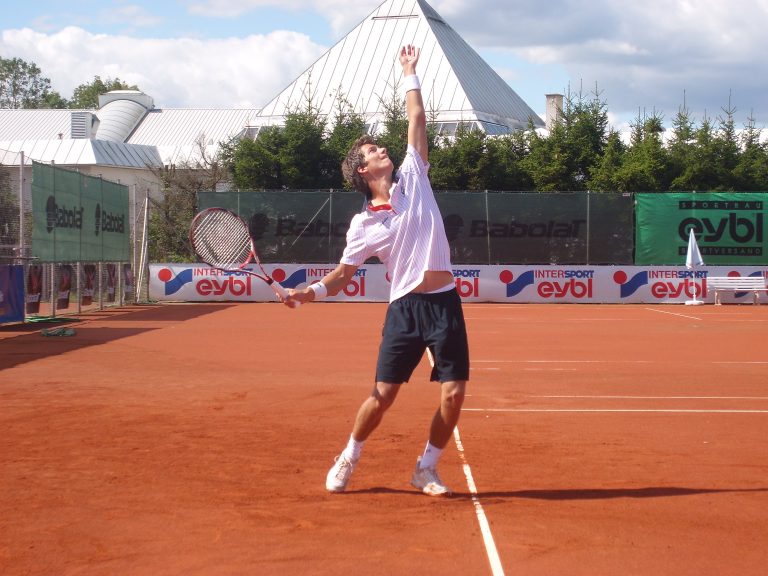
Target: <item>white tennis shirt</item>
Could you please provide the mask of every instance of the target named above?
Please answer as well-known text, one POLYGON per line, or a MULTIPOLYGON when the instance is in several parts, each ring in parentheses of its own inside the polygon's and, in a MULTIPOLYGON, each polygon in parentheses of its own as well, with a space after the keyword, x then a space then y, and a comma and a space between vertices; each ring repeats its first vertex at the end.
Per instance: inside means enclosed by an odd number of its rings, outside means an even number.
POLYGON ((346 239, 347 243, 340 263, 360 267, 369 257, 376 256, 385 264, 391 284, 390 297, 391 302, 409 293, 421 283, 425 271, 451 271, 450 253, 442 219, 428 177, 429 164, 424 163, 419 153, 409 143, 404 161, 397 172, 390 193, 390 204, 374 207, 369 206, 352 218, 346 239))

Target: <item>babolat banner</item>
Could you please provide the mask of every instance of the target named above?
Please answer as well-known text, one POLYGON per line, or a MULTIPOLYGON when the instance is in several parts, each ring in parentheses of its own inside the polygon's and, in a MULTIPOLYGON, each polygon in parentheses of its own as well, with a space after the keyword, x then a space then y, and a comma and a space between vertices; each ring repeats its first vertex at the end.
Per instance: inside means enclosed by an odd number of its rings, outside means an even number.
POLYGON ((42 262, 113 261, 124 261, 130 258, 130 232, 128 188, 123 185, 33 161, 32 201, 34 218, 32 254, 42 262))
MULTIPOLYGON (((487 216, 470 221, 458 240, 483 238, 487 235, 490 251, 489 264, 604 264, 632 264, 632 232, 633 204, 631 195, 582 193, 487 193, 487 216)), ((457 260, 456 263, 470 263, 472 260, 457 260)))
POLYGON ((353 215, 363 209, 363 196, 355 191, 279 191, 220 193, 198 192, 198 210, 214 207, 226 208, 238 214, 246 221, 262 262, 292 261, 309 262, 324 262, 338 260, 346 244, 346 233, 353 215))
MULTIPOLYGON (((630 194, 451 192, 437 192, 436 196, 451 251, 451 261, 456 264, 504 264, 508 263, 557 264, 589 263, 631 264, 633 255, 633 200, 630 194)), ((346 243, 346 234, 352 217, 364 207, 363 197, 358 192, 314 191, 250 191, 233 193, 198 193, 198 208, 221 207, 234 211, 247 221, 262 262, 338 262, 346 243)))
POLYGON ((694 231, 699 249, 705 264, 761 265, 768 262, 768 243, 766 239, 766 208, 768 201, 768 193, 645 193, 636 195, 637 204, 636 221, 636 265, 672 265, 685 263, 690 228, 694 231))

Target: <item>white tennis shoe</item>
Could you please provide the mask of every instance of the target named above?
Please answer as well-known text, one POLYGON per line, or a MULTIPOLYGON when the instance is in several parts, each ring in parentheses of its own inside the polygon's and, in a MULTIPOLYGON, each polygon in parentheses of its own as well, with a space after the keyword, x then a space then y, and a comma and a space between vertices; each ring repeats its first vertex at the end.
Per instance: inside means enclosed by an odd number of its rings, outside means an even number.
POLYGON ((419 465, 422 458, 417 459, 417 465, 412 477, 411 482, 413 486, 429 496, 451 496, 451 490, 443 484, 438 475, 435 467, 431 467, 421 468, 419 465))
POLYGON ((358 461, 348 460, 343 454, 336 457, 335 463, 328 473, 326 480, 326 489, 330 492, 335 493, 342 492, 345 490, 354 469, 358 461))

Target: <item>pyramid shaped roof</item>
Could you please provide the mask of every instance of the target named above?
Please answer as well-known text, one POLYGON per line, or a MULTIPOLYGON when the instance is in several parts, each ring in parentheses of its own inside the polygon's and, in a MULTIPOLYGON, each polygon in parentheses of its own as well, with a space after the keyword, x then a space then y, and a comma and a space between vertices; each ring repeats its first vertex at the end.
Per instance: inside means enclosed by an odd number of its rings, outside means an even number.
POLYGON ((287 112, 306 108, 308 102, 325 117, 332 118, 338 106, 338 98, 343 97, 357 113, 362 115, 375 134, 376 124, 383 119, 383 102, 391 102, 396 89, 402 84, 402 70, 397 59, 398 49, 406 43, 422 48, 418 67, 425 107, 447 131, 458 122, 476 122, 488 133, 502 133, 526 127, 531 118, 536 126, 543 126, 542 120, 515 92, 443 19, 425 0, 386 0, 348 34, 338 42, 263 108, 260 115, 262 124, 279 123, 287 112))

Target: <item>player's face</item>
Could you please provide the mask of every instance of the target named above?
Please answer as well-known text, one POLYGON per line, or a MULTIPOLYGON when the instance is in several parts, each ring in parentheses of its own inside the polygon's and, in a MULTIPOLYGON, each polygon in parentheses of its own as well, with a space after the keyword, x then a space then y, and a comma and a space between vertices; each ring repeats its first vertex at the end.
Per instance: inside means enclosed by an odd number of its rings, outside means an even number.
POLYGON ((366 163, 365 170, 373 176, 376 177, 384 173, 392 173, 393 164, 387 153, 387 149, 372 143, 367 145, 363 148, 364 156, 366 163))

